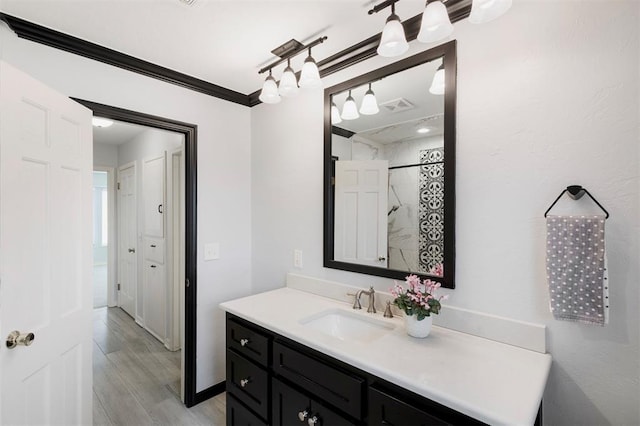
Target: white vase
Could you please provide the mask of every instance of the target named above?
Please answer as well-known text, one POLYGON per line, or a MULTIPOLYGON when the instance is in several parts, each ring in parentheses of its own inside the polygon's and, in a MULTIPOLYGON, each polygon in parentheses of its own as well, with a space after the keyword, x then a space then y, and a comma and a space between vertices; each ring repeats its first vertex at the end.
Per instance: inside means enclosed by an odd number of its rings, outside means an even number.
POLYGON ((419 321, 415 315, 414 315, 404 317, 406 330, 408 335, 414 337, 419 338, 423 338, 427 337, 430 333, 432 326, 432 316, 428 316, 423 319, 419 321))

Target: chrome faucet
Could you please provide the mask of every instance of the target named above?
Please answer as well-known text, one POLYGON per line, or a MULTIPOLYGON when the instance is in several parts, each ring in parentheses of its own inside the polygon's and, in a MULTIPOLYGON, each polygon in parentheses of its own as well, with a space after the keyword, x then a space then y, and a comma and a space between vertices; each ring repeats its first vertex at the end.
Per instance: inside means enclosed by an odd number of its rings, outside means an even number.
POLYGON ((376 313, 375 304, 375 295, 374 297, 375 291, 372 285, 368 291, 363 289, 357 291, 354 302, 353 309, 361 309, 362 307, 360 302, 360 298, 362 294, 369 295, 369 302, 367 310, 368 313, 376 313))

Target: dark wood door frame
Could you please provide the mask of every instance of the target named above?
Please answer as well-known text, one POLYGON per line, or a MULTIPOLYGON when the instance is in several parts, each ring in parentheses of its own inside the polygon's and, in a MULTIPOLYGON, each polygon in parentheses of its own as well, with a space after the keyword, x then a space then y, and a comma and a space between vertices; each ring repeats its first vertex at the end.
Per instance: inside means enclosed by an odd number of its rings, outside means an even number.
POLYGON ((184 348, 184 397, 186 406, 190 407, 224 390, 218 385, 200 392, 196 392, 196 340, 197 336, 196 309, 197 282, 196 278, 197 232, 197 129, 196 125, 111 106, 80 99, 71 98, 92 110, 94 115, 116 120, 184 134, 185 140, 185 267, 184 348))

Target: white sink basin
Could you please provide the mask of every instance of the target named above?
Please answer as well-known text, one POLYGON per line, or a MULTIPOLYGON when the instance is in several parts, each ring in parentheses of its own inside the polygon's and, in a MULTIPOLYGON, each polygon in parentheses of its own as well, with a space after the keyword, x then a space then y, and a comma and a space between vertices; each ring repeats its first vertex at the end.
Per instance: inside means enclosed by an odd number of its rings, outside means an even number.
POLYGON ((395 325, 373 317, 369 317, 364 315, 374 315, 353 312, 339 309, 330 309, 303 319, 298 322, 308 328, 336 338, 341 340, 350 341, 370 341, 379 338, 395 328, 395 325))

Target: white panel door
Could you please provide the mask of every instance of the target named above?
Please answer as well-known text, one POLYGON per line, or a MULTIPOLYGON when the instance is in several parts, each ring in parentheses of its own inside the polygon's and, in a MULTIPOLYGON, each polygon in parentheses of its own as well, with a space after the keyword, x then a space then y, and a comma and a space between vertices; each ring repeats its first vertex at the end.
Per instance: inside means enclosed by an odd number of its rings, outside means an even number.
POLYGON ((3 342, 0 346, 0 380, 1 384, 0 425, 90 424, 92 420, 92 229, 91 225, 92 151, 91 112, 79 104, 47 87, 4 62, 0 62, 0 267, 1 274, 0 305, 0 335, 4 340, 12 330, 35 333, 31 346, 20 346, 10 349, 3 342))
POLYGON ((164 344, 166 337, 166 292, 166 270, 164 265, 155 262, 145 261, 143 274, 144 296, 144 322, 145 328, 149 331, 164 344))
POLYGON ((136 171, 135 162, 119 167, 118 174, 118 267, 119 282, 118 305, 135 319, 135 313, 137 289, 137 255, 136 251, 137 243, 137 216, 136 193, 136 171))
POLYGON ((143 181, 144 203, 144 236, 164 238, 164 217, 165 197, 166 153, 143 160, 143 181))
POLYGON ((335 191, 334 260, 373 266, 387 267, 387 237, 388 221, 387 216, 388 194, 388 161, 378 160, 369 161, 336 161, 335 191))

